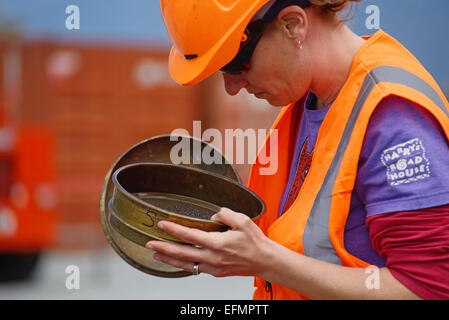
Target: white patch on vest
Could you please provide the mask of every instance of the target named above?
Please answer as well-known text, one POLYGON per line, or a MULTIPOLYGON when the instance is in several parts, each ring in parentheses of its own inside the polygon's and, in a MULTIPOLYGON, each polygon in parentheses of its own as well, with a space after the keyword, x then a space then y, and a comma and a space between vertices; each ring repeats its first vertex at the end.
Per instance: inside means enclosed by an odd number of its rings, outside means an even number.
POLYGON ((417 138, 408 141, 387 149, 382 152, 381 159, 382 163, 387 167, 387 178, 390 186, 396 186, 409 183, 430 177, 430 163, 426 156, 426 151, 421 140, 417 138))

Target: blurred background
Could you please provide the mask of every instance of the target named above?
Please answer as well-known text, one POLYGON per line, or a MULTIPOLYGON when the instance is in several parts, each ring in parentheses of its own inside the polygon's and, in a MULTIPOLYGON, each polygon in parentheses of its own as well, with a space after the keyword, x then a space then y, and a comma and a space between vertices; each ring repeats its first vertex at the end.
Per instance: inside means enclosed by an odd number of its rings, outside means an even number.
MULTIPOLYGON (((116 159, 131 146, 144 139, 182 128, 192 133, 192 121, 201 120, 201 129, 268 129, 280 110, 243 92, 234 97, 226 96, 220 75, 215 75, 200 85, 189 88, 181 87, 172 81, 168 72, 167 60, 170 44, 160 13, 159 0, 0 0, 0 299, 250 299, 253 291, 251 278, 218 279, 205 275, 176 279, 157 278, 135 270, 114 253, 106 241, 99 221, 99 198, 105 175, 116 159), (72 12, 65 11, 72 4, 79 9, 79 26, 73 29, 65 24, 72 12), (80 279, 79 287, 72 288, 67 282, 72 275, 70 266, 78 267, 80 279)), ((380 27, 395 37, 411 50, 433 75, 445 93, 449 95, 449 30, 446 17, 449 10, 449 2, 445 0, 378 0, 360 2, 348 15, 348 24, 359 36, 377 32, 373 27, 373 4, 379 11, 380 27)), ((236 165, 244 183, 248 179, 249 165, 236 165)))

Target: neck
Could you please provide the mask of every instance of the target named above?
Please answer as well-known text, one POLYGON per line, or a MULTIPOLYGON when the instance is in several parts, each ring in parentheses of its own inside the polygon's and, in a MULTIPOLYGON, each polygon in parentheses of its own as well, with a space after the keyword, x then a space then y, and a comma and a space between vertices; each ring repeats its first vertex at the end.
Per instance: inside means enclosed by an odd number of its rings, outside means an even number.
POLYGON ((344 85, 349 75, 355 55, 363 44, 364 40, 355 35, 346 25, 342 24, 332 31, 328 33, 331 35, 317 43, 321 48, 322 55, 317 60, 316 65, 320 67, 316 70, 314 79, 312 83, 311 90, 318 98, 316 109, 321 109, 326 107, 332 103, 336 98, 344 85))

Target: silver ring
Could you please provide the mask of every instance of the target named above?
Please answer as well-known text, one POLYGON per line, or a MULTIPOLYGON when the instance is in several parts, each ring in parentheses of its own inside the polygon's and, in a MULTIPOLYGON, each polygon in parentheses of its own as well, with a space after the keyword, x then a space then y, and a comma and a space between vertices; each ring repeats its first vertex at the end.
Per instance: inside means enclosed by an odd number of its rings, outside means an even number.
POLYGON ((193 270, 192 274, 196 276, 199 275, 199 263, 197 262, 195 262, 193 266, 193 270))

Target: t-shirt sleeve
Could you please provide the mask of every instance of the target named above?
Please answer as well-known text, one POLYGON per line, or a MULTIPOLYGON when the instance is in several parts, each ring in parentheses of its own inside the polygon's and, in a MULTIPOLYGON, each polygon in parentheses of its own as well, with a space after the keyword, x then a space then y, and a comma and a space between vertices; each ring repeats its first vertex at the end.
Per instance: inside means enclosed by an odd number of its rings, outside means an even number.
POLYGON ((392 96, 383 100, 370 119, 360 157, 355 189, 367 213, 366 221, 374 249, 386 259, 386 264, 393 276, 408 288, 425 299, 447 299, 449 295, 448 271, 449 244, 449 150, 447 138, 435 118, 420 106, 401 98, 392 96))
POLYGON ((444 206, 406 212, 400 212, 377 215, 367 219, 367 224, 370 231, 370 236, 374 249, 380 254, 386 258, 386 266, 395 278, 414 293, 424 299, 449 299, 449 205, 444 206))
POLYGON ((368 218, 379 214, 402 211, 408 211, 444 205, 449 203, 449 151, 448 142, 438 122, 428 111, 408 100, 395 96, 390 96, 383 100, 376 109, 370 120, 362 148, 358 166, 358 171, 355 183, 355 189, 366 210, 368 218))

